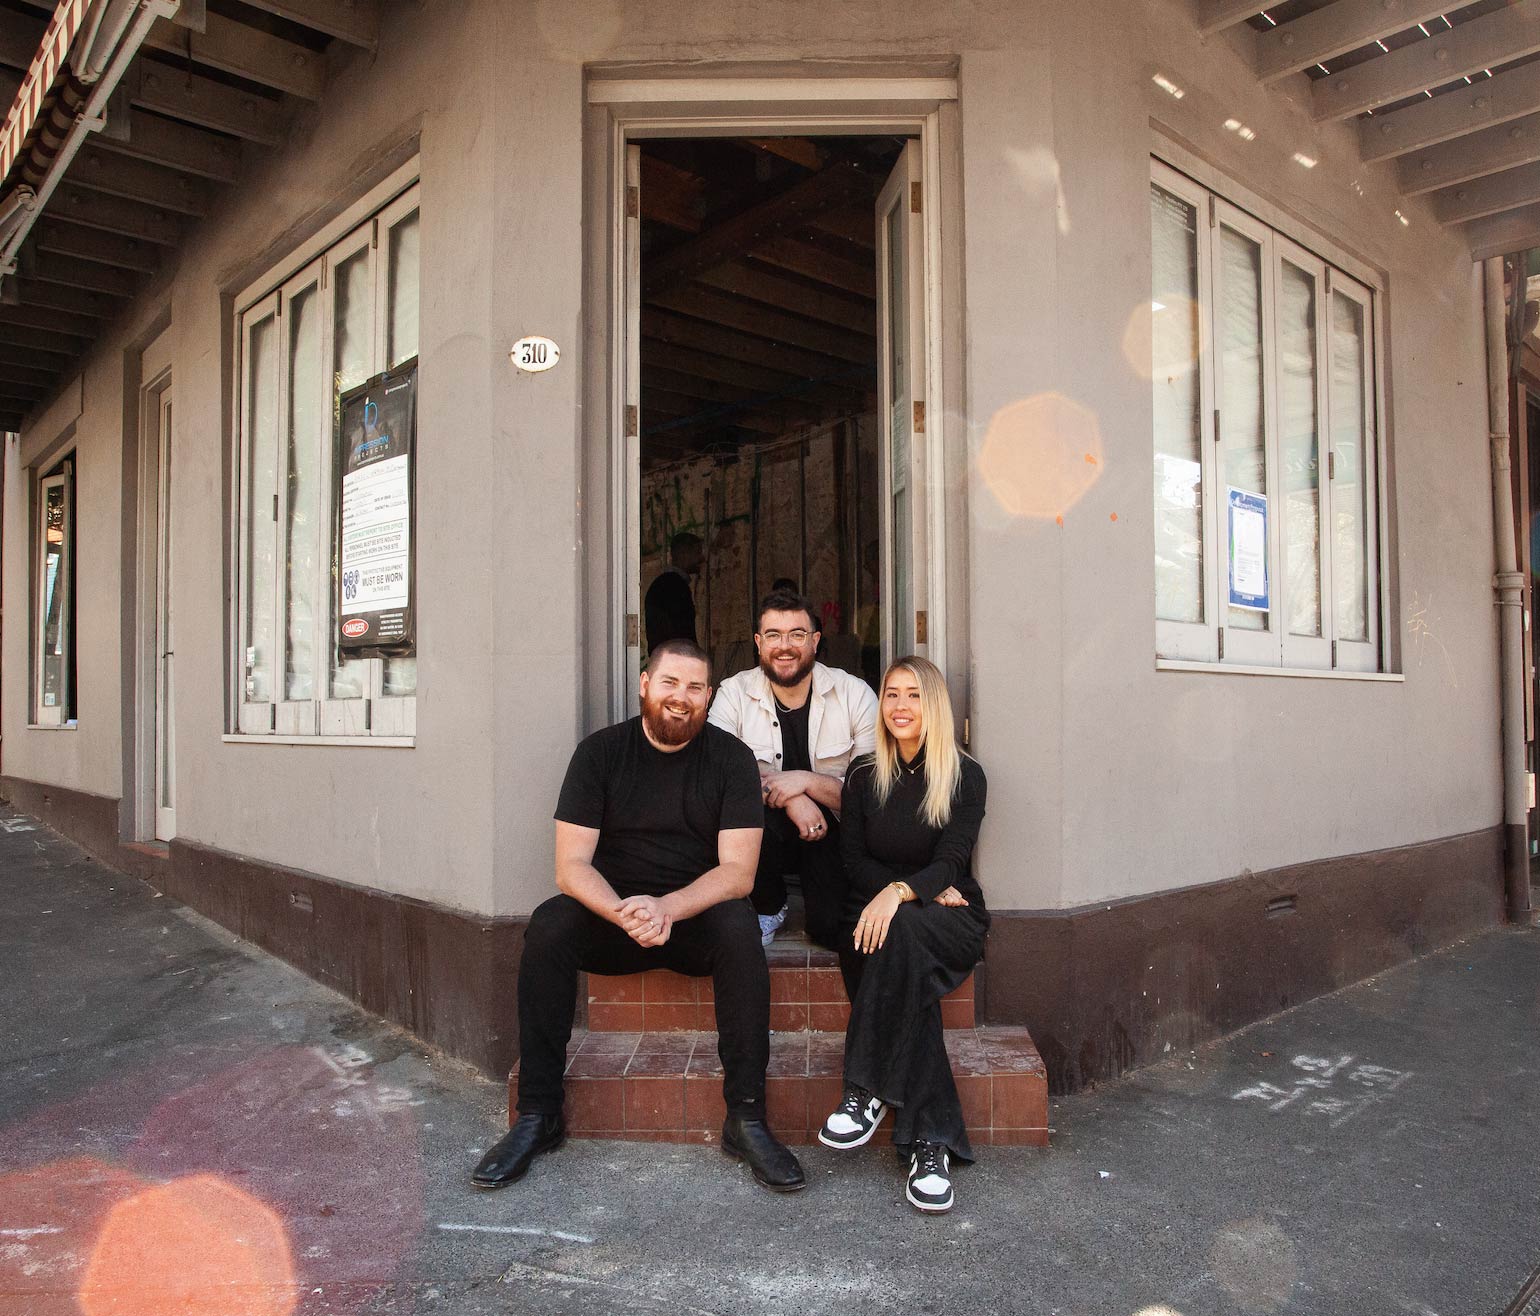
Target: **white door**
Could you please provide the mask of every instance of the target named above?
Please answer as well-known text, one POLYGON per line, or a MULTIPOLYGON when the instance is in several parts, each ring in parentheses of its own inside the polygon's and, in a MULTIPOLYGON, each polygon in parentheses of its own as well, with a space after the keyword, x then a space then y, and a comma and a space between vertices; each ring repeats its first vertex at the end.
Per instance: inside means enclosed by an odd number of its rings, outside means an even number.
POLYGON ((175 836, 174 653, 171 577, 172 549, 171 481, 172 475, 172 396, 169 378, 153 398, 158 455, 156 500, 157 504, 155 552, 155 629, 154 804, 156 840, 168 840, 175 836))
POLYGON ((882 190, 876 204, 879 379, 879 414, 881 445, 881 556, 884 664, 904 654, 928 653, 930 608, 927 562, 927 525, 929 516, 926 409, 929 357, 927 340, 924 199, 921 143, 910 140, 882 190))
POLYGON ((629 142, 625 149, 625 173, 623 234, 624 350, 622 355, 621 408, 620 425, 624 448, 623 504, 615 523, 622 528, 622 549, 626 615, 618 687, 620 715, 633 716, 639 712, 639 675, 642 659, 641 571, 640 330, 641 292, 641 147, 629 142))

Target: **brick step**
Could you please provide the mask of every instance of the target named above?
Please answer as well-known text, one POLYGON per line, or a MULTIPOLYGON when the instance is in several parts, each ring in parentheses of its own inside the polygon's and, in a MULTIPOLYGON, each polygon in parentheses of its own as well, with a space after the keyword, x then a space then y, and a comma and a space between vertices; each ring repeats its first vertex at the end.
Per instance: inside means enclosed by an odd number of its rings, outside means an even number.
MULTIPOLYGON (((692 978, 662 969, 631 975, 587 975, 588 1030, 597 1033, 655 1033, 677 1031, 715 1031, 713 988, 710 978, 692 978)), ((770 1026, 775 1033, 794 1033, 806 1030, 843 1035, 850 1013, 835 955, 817 948, 777 946, 770 956, 771 1011, 770 1026)), ((955 991, 941 1001, 944 1029, 963 1030, 974 1028, 974 983, 972 975, 955 991)))
MULTIPOLYGON (((566 1115, 572 1136, 680 1143, 716 1143, 724 1114, 716 1034, 708 1031, 616 1032, 576 1032, 569 1047, 566 1074, 566 1115)), ((971 1138, 976 1144, 1048 1146, 1047 1075, 1026 1028, 989 1026, 950 1030, 945 1037, 971 1138)), ((811 1143, 842 1091, 843 1036, 827 1032, 773 1033, 767 1079, 768 1117, 776 1135, 791 1144, 811 1143)), ((514 1114, 517 1065, 509 1083, 510 1120, 514 1114)), ((880 1132, 877 1139, 885 1145, 891 1137, 880 1132)))

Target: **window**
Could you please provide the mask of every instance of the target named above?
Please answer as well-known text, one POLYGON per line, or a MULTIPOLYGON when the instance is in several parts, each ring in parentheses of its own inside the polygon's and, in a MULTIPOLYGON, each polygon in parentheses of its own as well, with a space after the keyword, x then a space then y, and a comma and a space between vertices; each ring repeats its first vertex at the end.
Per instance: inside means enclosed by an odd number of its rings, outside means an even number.
POLYGON ((1158 657, 1264 666, 1374 671, 1379 668, 1378 481, 1373 291, 1315 254, 1158 161, 1151 182, 1155 560, 1158 657))
POLYGON ((418 188, 414 185, 238 310, 241 550, 237 617, 239 680, 236 695, 236 730, 244 734, 402 736, 415 732, 416 656, 340 659, 334 638, 336 619, 334 501, 337 461, 333 430, 342 393, 418 355, 418 188))
POLYGON ((75 572, 75 506, 72 458, 65 458, 38 482, 35 508, 34 659, 33 724, 41 726, 63 726, 76 721, 75 572))

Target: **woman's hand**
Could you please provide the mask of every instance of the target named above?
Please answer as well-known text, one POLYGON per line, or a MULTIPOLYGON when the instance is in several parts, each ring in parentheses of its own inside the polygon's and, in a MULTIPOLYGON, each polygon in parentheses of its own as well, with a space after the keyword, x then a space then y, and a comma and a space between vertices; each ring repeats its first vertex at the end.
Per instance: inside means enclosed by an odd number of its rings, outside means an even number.
POLYGON ((853 943, 855 948, 865 954, 872 954, 883 946, 892 920, 902 901, 898 891, 892 886, 887 886, 870 900, 860 915, 854 930, 853 943))
POLYGON ((934 898, 934 903, 947 907, 962 907, 967 906, 969 902, 958 891, 955 887, 949 887, 934 898))

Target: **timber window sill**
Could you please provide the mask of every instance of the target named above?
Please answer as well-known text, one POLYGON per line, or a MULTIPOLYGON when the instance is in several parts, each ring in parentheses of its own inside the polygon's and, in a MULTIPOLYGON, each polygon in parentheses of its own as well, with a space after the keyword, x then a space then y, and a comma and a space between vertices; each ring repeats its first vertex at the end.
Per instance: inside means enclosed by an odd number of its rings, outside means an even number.
POLYGON ((295 735, 226 733, 221 736, 223 743, 249 745, 323 746, 401 748, 415 748, 415 737, 355 735, 295 735))
POLYGON ((1340 680, 1385 683, 1405 683, 1404 673, 1363 672, 1337 669, 1318 669, 1264 666, 1232 663, 1171 659, 1156 657, 1156 670, 1273 677, 1340 680))

